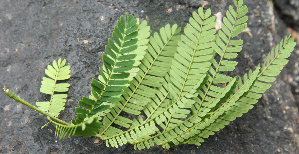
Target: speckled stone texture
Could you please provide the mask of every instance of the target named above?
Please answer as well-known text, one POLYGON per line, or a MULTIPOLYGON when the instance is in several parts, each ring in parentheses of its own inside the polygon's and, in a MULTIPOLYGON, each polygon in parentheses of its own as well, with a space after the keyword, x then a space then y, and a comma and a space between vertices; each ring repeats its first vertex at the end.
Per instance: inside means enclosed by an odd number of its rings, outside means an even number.
MULTIPOLYGON (((89 96, 91 78, 97 77, 99 68, 102 64, 101 57, 108 39, 119 16, 131 13, 143 20, 147 20, 153 32, 168 23, 172 24, 176 23, 184 28, 193 10, 197 10, 198 1, 186 0, 80 0, 61 1, 57 0, 0 0, 0 87, 5 86, 27 101, 33 104, 37 101, 42 101, 50 97, 39 93, 41 82, 46 66, 55 59, 65 58, 71 67, 71 73, 69 97, 65 109, 59 118, 69 121, 76 116, 74 110, 77 105, 77 101, 83 96, 89 96)), ((4 92, 0 92, 0 153, 117 153, 216 153, 299 153, 298 118, 298 100, 292 92, 289 83, 293 76, 298 55, 294 53, 291 58, 290 64, 284 69, 271 89, 267 91, 254 108, 242 117, 237 119, 220 131, 206 140, 201 146, 189 145, 179 145, 163 152, 163 148, 156 146, 150 149, 139 151, 134 151, 133 146, 128 144, 117 149, 106 147, 104 140, 94 144, 96 137, 72 137, 59 141, 54 136, 54 128, 50 126, 40 129, 47 121, 45 117, 7 97, 4 92)), ((248 25, 253 36, 243 33, 238 37, 244 39, 244 49, 237 58, 239 65, 232 74, 241 76, 249 70, 254 68, 258 63, 262 63, 270 49, 278 43, 284 35, 288 35, 286 25, 274 13, 273 8, 268 0, 244 0, 249 9, 249 18, 248 25)), ((233 0, 210 0, 206 7, 211 8, 213 13, 221 12, 224 14, 229 5, 233 4, 233 0)))
POLYGON ((282 19, 283 17, 284 22, 289 26, 297 30, 298 32, 299 28, 299 13, 298 15, 299 9, 299 0, 273 0, 273 4, 278 13, 278 14, 282 19))

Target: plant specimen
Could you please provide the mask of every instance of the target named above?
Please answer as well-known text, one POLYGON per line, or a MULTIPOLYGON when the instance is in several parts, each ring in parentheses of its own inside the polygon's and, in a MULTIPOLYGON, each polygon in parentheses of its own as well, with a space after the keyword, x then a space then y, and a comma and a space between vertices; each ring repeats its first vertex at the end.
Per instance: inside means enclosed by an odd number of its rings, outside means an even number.
POLYGON ((176 24, 172 26, 168 24, 150 37, 150 29, 146 21, 140 22, 131 15, 119 19, 112 34, 112 39, 108 39, 108 44, 105 48, 107 54, 103 54, 103 67, 99 69, 100 74, 97 79, 92 79, 90 96, 82 98, 78 103, 81 107, 76 107, 77 118, 68 123, 58 119, 59 112, 63 110, 67 95, 60 92, 67 92, 70 85, 61 81, 70 78, 70 66, 65 66, 66 60, 53 61, 53 66, 49 65, 45 72, 48 77, 44 77, 40 91, 51 96, 50 102, 36 102, 37 107, 26 102, 4 87, 4 91, 8 96, 46 116, 56 129, 55 135, 61 139, 68 135, 75 136, 95 136, 105 140, 107 146, 117 147, 127 143, 133 144, 136 149, 150 148, 155 145, 162 145, 165 149, 180 143, 200 145, 208 137, 223 128, 238 117, 249 111, 267 89, 271 88, 271 83, 275 81, 277 76, 288 62, 288 58, 296 45, 293 38, 287 36, 269 53, 266 60, 262 65, 258 65, 255 70, 251 70, 242 77, 231 77, 225 74, 234 70, 238 63, 234 60, 242 49, 243 40, 236 38, 247 26, 246 22, 249 18, 245 15, 249 9, 243 4, 243 0, 234 0, 234 6, 229 7, 220 30, 215 29, 216 16, 211 16, 211 10, 200 7, 197 12, 193 12, 183 32, 176 24))

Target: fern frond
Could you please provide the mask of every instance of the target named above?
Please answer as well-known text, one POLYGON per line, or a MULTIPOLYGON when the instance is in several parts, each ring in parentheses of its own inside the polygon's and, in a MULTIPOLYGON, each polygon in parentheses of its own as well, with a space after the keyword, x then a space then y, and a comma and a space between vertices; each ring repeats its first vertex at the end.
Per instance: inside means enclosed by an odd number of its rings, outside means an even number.
POLYGON ((48 116, 48 119, 52 125, 56 128, 55 131, 55 137, 58 138, 59 138, 59 140, 63 139, 67 136, 74 136, 75 133, 78 126, 79 125, 63 125, 58 123, 54 121, 50 118, 48 116))
MULTIPOLYGON (((223 22, 222 29, 218 31, 218 35, 216 37, 216 41, 212 43, 213 50, 221 57, 218 63, 214 58, 212 61, 214 67, 210 67, 209 73, 212 75, 209 78, 209 82, 206 87, 198 91, 200 98, 196 102, 192 108, 192 116, 197 115, 199 111, 202 111, 202 109, 206 109, 207 113, 201 113, 206 116, 211 116, 211 120, 206 119, 209 123, 200 124, 200 129, 198 128, 193 129, 193 133, 186 135, 185 139, 189 139, 185 143, 192 140, 192 142, 200 144, 194 141, 203 141, 202 136, 198 135, 196 139, 192 139, 192 136, 199 134, 204 129, 210 125, 214 120, 222 114, 224 109, 228 110, 231 107, 225 107, 231 105, 229 104, 233 104, 247 91, 245 90, 249 88, 247 83, 246 86, 240 86, 241 83, 235 88, 236 92, 231 91, 227 93, 225 97, 219 99, 216 94, 218 90, 222 88, 217 84, 226 84, 232 78, 219 72, 224 72, 233 71, 238 63, 232 59, 237 58, 238 52, 242 51, 242 46, 243 42, 241 39, 237 40, 232 39, 242 32, 247 26, 246 22, 248 18, 247 16, 244 16, 248 10, 247 6, 242 6, 244 1, 240 0, 239 2, 235 1, 236 12, 232 6, 229 6, 229 10, 226 12, 226 17, 223 18, 223 22), (216 116, 212 116, 215 111, 216 116), (215 101, 216 99, 216 103, 212 103, 215 101), (240 89, 239 87, 244 87, 240 89)), ((244 76, 244 80, 248 83, 247 81, 251 81, 251 84, 255 80, 255 76, 251 76, 251 80, 245 80, 248 78, 244 76)), ((212 134, 213 134, 213 131, 206 131, 212 134)), ((255 72, 255 75, 257 75, 258 68, 255 72)), ((240 79, 239 82, 242 82, 240 79)))
MULTIPOLYGON (((192 129, 194 129, 192 134, 187 135, 188 137, 186 141, 184 143, 200 145, 201 142, 203 142, 203 138, 207 138, 207 136, 212 135, 217 131, 221 129, 231 121, 235 119, 231 118, 228 118, 224 115, 232 109, 233 109, 236 104, 240 101, 243 96, 247 94, 252 85, 256 80, 260 72, 260 67, 257 67, 255 71, 249 71, 248 75, 246 74, 244 75, 243 80, 240 77, 236 90, 235 88, 235 92, 228 97, 223 105, 210 111, 206 114, 210 116, 206 118, 201 122, 202 123, 197 124, 196 123, 192 129)), ((240 112, 244 112, 244 114, 246 110, 240 108, 240 109, 234 111, 230 113, 230 117, 238 117, 240 116, 240 112)))
POLYGON ((195 113, 202 108, 206 108, 207 107, 212 110, 220 105, 225 102, 226 97, 218 98, 218 94, 223 88, 218 84, 225 84, 233 79, 226 75, 219 73, 222 72, 233 71, 238 62, 231 60, 237 57, 237 52, 241 52, 243 42, 241 39, 237 40, 231 40, 238 34, 247 26, 246 23, 238 22, 241 19, 247 19, 245 15, 248 10, 246 6, 237 6, 237 11, 234 10, 232 6, 229 6, 230 9, 226 12, 226 17, 223 18, 223 24, 222 29, 218 31, 215 42, 211 43, 214 50, 220 57, 219 63, 213 58, 211 61, 213 65, 209 67, 208 82, 203 88, 198 90, 199 98, 195 99, 196 103, 192 106, 191 111, 192 109, 192 114, 195 113))
MULTIPOLYGON (((194 142, 193 136, 201 133, 201 130, 209 126, 209 124, 213 122, 218 117, 234 103, 236 99, 238 99, 245 91, 249 89, 251 85, 255 80, 259 72, 259 69, 256 69, 254 73, 247 79, 243 86, 241 86, 239 92, 234 95, 229 99, 228 98, 228 103, 220 107, 215 111, 212 112, 208 107, 202 108, 198 110, 196 114, 194 114, 187 119, 182 123, 171 129, 162 133, 159 135, 157 135, 155 140, 159 140, 160 143, 163 147, 168 148, 173 145, 177 145, 177 144, 191 140, 194 142)), ((227 94, 231 91, 231 87, 223 91, 223 94, 227 94)), ((232 86, 236 84, 236 80, 232 80, 228 86, 232 86)), ((197 140, 203 142, 203 138, 202 140, 201 138, 197 140)))
MULTIPOLYGON (((197 136, 188 140, 184 143, 200 145, 203 140, 203 138, 207 138, 209 135, 213 135, 215 131, 218 131, 228 125, 229 121, 233 121, 238 117, 240 117, 254 107, 253 104, 257 103, 259 98, 261 98, 264 92, 271 87, 271 83, 277 80, 275 76, 279 75, 284 65, 288 62, 287 58, 290 56, 292 51, 293 51, 296 44, 294 41, 294 39, 288 36, 283 40, 268 54, 267 59, 263 66, 256 77, 256 79, 249 85, 251 85, 249 89, 245 89, 239 88, 244 86, 246 82, 250 81, 247 78, 247 74, 244 75, 244 84, 242 84, 242 81, 239 81, 238 90, 237 88, 234 95, 239 94, 239 97, 235 97, 235 99, 231 99, 228 103, 224 104, 219 111, 215 111, 215 115, 220 115, 218 118, 216 117, 212 119, 218 119, 213 122, 209 123, 206 128, 201 130, 201 133, 197 136)), ((254 73, 250 71, 248 75, 255 77, 254 73)))
MULTIPOLYGON (((121 145, 126 143, 127 141, 133 144, 136 144, 137 149, 141 149, 145 146, 149 148, 148 146, 151 145, 153 146, 156 143, 152 142, 145 145, 143 144, 148 141, 149 141, 149 138, 153 138, 150 136, 154 134, 159 130, 155 123, 156 122, 159 126, 163 126, 162 121, 167 121, 168 119, 166 118, 171 118, 170 114, 174 114, 175 111, 177 113, 174 115, 181 115, 186 114, 187 110, 181 109, 179 109, 177 103, 178 103, 177 101, 174 105, 166 107, 165 111, 161 114, 156 115, 156 117, 153 117, 152 120, 142 121, 144 120, 140 117, 139 116, 138 120, 134 120, 132 127, 128 130, 124 132, 119 132, 118 134, 108 138, 108 143, 106 142, 107 145, 109 142, 112 147, 118 147, 118 145, 121 145), (117 139, 118 138, 125 135, 125 137, 121 139, 117 139), (116 141, 117 140, 117 142, 113 142, 116 141)), ((193 89, 184 97, 179 101, 181 102, 186 100, 183 99, 187 99, 193 96, 194 95, 191 95, 195 93, 197 88, 201 85, 200 81, 199 83, 195 85, 193 89)), ((204 80, 205 76, 204 74, 202 78, 201 76, 201 82, 204 80)))
POLYGON ((133 121, 129 119, 119 115, 121 112, 125 112, 136 115, 140 115, 143 108, 151 100, 150 98, 155 96, 158 91, 153 88, 158 88, 162 86, 163 76, 165 76, 169 70, 173 56, 177 49, 178 40, 180 40, 180 35, 177 35, 180 31, 176 24, 171 27, 169 24, 164 27, 160 29, 160 34, 154 33, 154 37, 150 37, 147 52, 138 67, 140 68, 136 75, 130 83, 130 85, 123 93, 119 102, 115 102, 115 107, 111 108, 111 112, 106 115, 103 120, 103 126, 101 134, 104 134, 109 137, 111 133, 108 133, 110 128, 115 129, 110 126, 114 123, 118 125, 123 127, 128 128, 133 121))
MULTIPOLYGON (((169 88, 167 80, 168 81, 170 80, 169 75, 168 75, 163 79, 162 86, 157 89, 157 94, 153 97, 151 99, 143 109, 143 111, 147 117, 141 124, 148 121, 153 120, 153 118, 163 113, 163 111, 166 111, 168 106, 169 107, 172 103, 172 101, 169 94, 168 88, 169 88)), ((139 125, 139 123, 136 124, 133 122, 131 127, 133 128, 139 125)))
MULTIPOLYGON (((211 44, 214 40, 216 31, 214 28, 215 24, 215 16, 210 17, 212 11, 209 9, 204 12, 202 6, 198 10, 198 14, 195 12, 193 12, 193 17, 189 18, 189 23, 184 30, 184 35, 182 36, 182 40, 178 44, 178 52, 174 56, 170 72, 169 92, 174 102, 177 102, 178 108, 190 108, 195 101, 187 100, 190 98, 183 98, 201 79, 200 77, 208 71, 211 64, 211 60, 214 56, 214 53, 211 44)), ((176 109, 182 113, 172 112, 166 123, 165 130, 182 122, 180 119, 186 118, 187 114, 189 114, 188 110, 184 111, 176 109), (173 116, 178 118, 172 118, 173 116)))
MULTIPOLYGON (((194 94, 204 80, 206 75, 204 73, 208 71, 208 67, 212 64, 208 61, 213 58, 214 54, 211 45, 211 41, 213 41, 215 36, 216 30, 213 28, 215 24, 215 17, 210 17, 211 13, 211 9, 205 12, 200 7, 199 12, 200 16, 196 13, 193 14, 195 18, 190 18, 190 23, 184 31, 186 36, 182 36, 182 40, 178 44, 178 52, 175 53, 174 58, 172 62, 172 66, 170 70, 170 76, 174 77, 170 79, 166 82, 172 83, 165 87, 163 86, 161 88, 165 90, 164 94, 160 93, 150 101, 150 105, 147 105, 144 111, 146 115, 151 117, 155 120, 158 125, 164 129, 175 124, 176 123, 183 122, 176 118, 181 118, 186 117, 189 111, 181 108, 190 108, 194 102, 192 100, 188 101, 191 97, 196 97, 194 94), (164 101, 170 100, 166 97, 171 97, 176 98, 166 107, 158 107, 160 105, 169 103, 162 103, 164 101), (174 82, 177 77, 179 81, 182 81, 182 86, 176 85, 177 82, 174 82), (172 92, 174 96, 168 96, 167 91, 172 92), (201 67, 206 67, 206 70, 198 69, 201 67), (199 79, 198 76, 203 76, 199 79), (196 31, 194 33, 195 27, 196 31), (168 88, 172 88, 171 90, 168 88), (154 107, 153 109, 151 105, 154 107)), ((129 131, 134 131, 134 129, 141 127, 146 124, 148 119, 144 123, 143 119, 135 120, 135 122, 129 131), (141 126, 132 128, 137 125, 140 124, 141 126)), ((146 136, 137 140, 146 140, 146 136)), ((142 146, 138 144, 137 147, 142 146)), ((146 135, 149 137, 150 134, 146 135)))
MULTIPOLYGON (((215 17, 210 17, 211 13, 211 10, 207 10, 205 14, 203 10, 204 9, 200 8, 198 9, 199 15, 197 13, 193 13, 194 18, 190 17, 190 23, 184 31, 185 35, 182 36, 182 40, 178 44, 178 52, 174 54, 174 58, 170 71, 170 76, 174 77, 168 80, 169 84, 167 90, 173 95, 169 96, 167 94, 158 96, 156 100, 150 104, 157 105, 161 105, 162 101, 169 100, 164 98, 168 97, 175 98, 167 107, 163 108, 157 106, 156 110, 153 108, 146 108, 145 111, 146 114, 153 117, 159 126, 166 130, 169 126, 173 126, 177 123, 183 122, 179 119, 185 118, 190 111, 182 108, 190 108, 194 101, 189 98, 193 97, 197 97, 194 94, 204 80, 209 67, 211 65, 210 61, 214 55, 211 43, 214 39, 216 31, 213 27, 214 27, 215 23, 215 17), (183 86, 177 85, 176 79, 183 82, 181 82, 183 86), (156 117, 152 116, 155 111, 159 111, 160 115, 155 113, 156 117), (199 79, 198 76, 203 76, 199 79)), ((139 124, 145 124, 140 122, 139 124)), ((133 130, 132 126, 130 130, 133 130)))
MULTIPOLYGON (((72 121, 74 124, 78 124, 82 122, 82 121, 86 121, 108 108, 108 106, 103 104, 103 102, 116 102, 120 101, 120 97, 123 92, 129 84, 128 84, 133 78, 138 70, 136 67, 140 64, 140 61, 143 57, 147 48, 146 43, 147 45, 148 40, 146 39, 149 35, 149 27, 145 25, 147 25, 146 21, 142 22, 139 26, 139 19, 133 19, 133 15, 128 15, 130 16, 126 16, 126 20, 121 16, 116 25, 112 34, 114 40, 108 39, 109 46, 105 47, 107 54, 103 54, 103 69, 99 69, 101 75, 99 75, 99 81, 93 78, 91 85, 91 93, 94 100, 86 97, 83 97, 79 104, 82 108, 76 108, 77 115, 77 119, 72 121)), ((110 110, 113 112, 113 109, 110 110)))
POLYGON ((164 133, 183 122, 183 119, 187 117, 187 115, 185 115, 190 113, 190 111, 186 108, 180 108, 183 102, 185 107, 186 107, 186 105, 194 103, 194 101, 190 98, 197 97, 196 93, 195 95, 197 89, 202 87, 206 81, 206 74, 204 74, 200 77, 200 81, 193 86, 190 91, 186 92, 181 98, 175 101, 165 102, 163 102, 163 99, 159 100, 165 104, 160 106, 157 111, 153 112, 154 113, 151 120, 147 120, 143 123, 140 122, 140 126, 151 121, 155 121, 157 125, 161 127, 164 131, 163 130, 162 135, 161 137, 161 132, 158 132, 158 134, 154 136, 150 136, 147 138, 142 138, 138 140, 137 140, 133 143, 135 148, 141 149, 141 147, 145 147, 142 145, 144 145, 148 148, 152 147, 154 143, 160 145, 160 141, 155 141, 157 138, 162 137, 164 133), (153 144, 147 144, 148 142, 152 142, 153 144))
MULTIPOLYGON (((182 117, 182 116, 187 113, 185 112, 190 113, 190 111, 185 109, 180 109, 181 111, 183 110, 183 112, 182 113, 176 112, 180 114, 181 115, 177 115, 172 113, 175 109, 176 108, 170 108, 169 110, 170 114, 174 115, 175 118, 173 118, 170 120, 173 124, 167 129, 161 133, 158 134, 146 140, 140 141, 137 143, 134 144, 146 144, 143 142, 148 142, 148 140, 156 141, 158 145, 162 145, 165 148, 170 148, 170 145, 172 145, 167 142, 174 141, 172 142, 176 145, 180 143, 182 141, 173 140, 173 139, 181 133, 182 133, 187 129, 193 125, 193 123, 195 124, 201 121, 202 118, 205 117, 210 110, 211 109, 205 108, 203 108, 200 114, 196 115, 193 116, 188 118, 186 117, 188 116, 182 117), (187 118, 187 119, 188 120, 182 121, 177 118, 187 118)), ((231 89, 232 86, 235 85, 236 78, 228 85, 227 89, 224 89, 222 95, 224 96, 219 96, 219 98, 225 96, 225 93, 228 93, 231 89)), ((157 121, 161 121, 156 118, 155 120, 157 121)), ((169 116, 168 114, 168 116, 167 119, 169 116)))
POLYGON ((60 140, 65 138, 67 136, 84 136, 86 137, 91 136, 95 136, 101 126, 101 123, 97 121, 99 120, 96 118, 91 118, 87 121, 85 121, 79 124, 74 125, 74 124, 65 125, 63 124, 58 123, 54 121, 49 117, 48 118, 49 120, 52 125, 56 128, 55 133, 55 137, 59 138, 60 140))
POLYGON ((45 70, 46 75, 47 75, 51 78, 45 77, 43 77, 42 86, 41 84, 40 92, 51 95, 51 97, 50 101, 42 102, 36 102, 36 104, 40 110, 47 112, 51 116, 57 117, 60 113, 60 111, 64 110, 64 106, 66 101, 67 95, 68 94, 57 94, 57 92, 67 92, 69 89, 70 84, 68 83, 56 83, 59 81, 65 80, 70 78, 70 67, 69 65, 65 66, 67 60, 63 60, 63 62, 60 58, 56 63, 55 59, 53 62, 53 66, 49 65, 48 64, 48 69, 45 70))
POLYGON ((210 68, 210 72, 214 78, 213 81, 214 84, 223 83, 230 81, 230 77, 227 76, 222 74, 219 74, 219 72, 224 72, 233 71, 238 63, 238 62, 234 61, 238 54, 242 49, 243 40, 239 39, 240 40, 233 40, 233 38, 240 34, 247 26, 246 20, 247 21, 248 20, 248 16, 244 16, 248 11, 248 9, 246 5, 242 6, 243 2, 239 1, 238 5, 236 5, 236 12, 232 6, 229 6, 229 10, 227 12, 226 10, 226 15, 223 19, 222 29, 218 31, 218 35, 216 37, 216 41, 212 43, 212 46, 215 51, 220 57, 218 64, 214 59, 213 64, 215 68, 210 68))
POLYGON ((244 109, 245 110, 240 113, 246 113, 249 109, 253 108, 253 104, 257 103, 259 98, 261 98, 263 93, 268 89, 270 88, 272 84, 270 84, 276 80, 276 76, 278 76, 283 68, 287 63, 288 62, 287 58, 291 55, 291 53, 296 45, 296 42, 294 42, 294 38, 291 38, 291 36, 287 36, 274 48, 271 51, 268 55, 266 60, 261 68, 261 70, 257 77, 256 81, 252 84, 252 86, 248 92, 242 96, 238 102, 236 103, 235 108, 240 108, 240 107, 244 109))
POLYGON ((182 36, 182 40, 178 44, 178 51, 175 55, 172 64, 170 72, 170 93, 175 100, 179 98, 184 92, 190 90, 191 87, 198 82, 199 78, 198 77, 207 72, 211 64, 210 60, 214 57, 213 50, 211 46, 211 42, 215 39, 215 35, 216 31, 213 27, 215 26, 215 16, 210 17, 212 11, 209 9, 204 13, 202 6, 198 10, 198 14, 195 12, 193 12, 193 17, 189 18, 189 23, 184 30, 184 35, 182 36))
POLYGON ((211 15, 211 9, 204 10, 200 7, 197 12, 193 13, 182 35, 178 35, 180 29, 175 25, 171 26, 168 24, 148 39, 150 28, 144 20, 140 25, 138 19, 133 19, 132 15, 119 18, 112 34, 112 39, 108 39, 108 44, 105 48, 107 54, 102 55, 103 67, 99 69, 100 74, 97 79, 92 79, 91 86, 91 94, 87 97, 83 97, 78 103, 80 107, 76 107, 77 119, 70 124, 57 118, 60 111, 64 109, 67 95, 58 92, 68 92, 69 84, 57 82, 70 78, 70 66, 65 66, 66 60, 53 61, 53 66, 49 65, 45 73, 50 77, 44 77, 42 83, 40 91, 51 96, 51 100, 47 102, 37 102, 37 107, 23 100, 4 87, 5 94, 19 102, 46 116, 51 124, 56 128, 55 136, 62 139, 68 136, 95 136, 105 140, 107 146, 117 147, 127 143, 133 144, 135 149, 142 149, 160 145, 165 148, 169 148, 180 143, 200 145, 206 138, 223 128, 238 117, 240 117, 251 109, 265 91, 271 87, 271 83, 275 81, 277 76, 288 62, 288 58, 296 45, 293 38, 288 36, 277 45, 268 55, 266 60, 262 66, 258 65, 254 71, 251 70, 242 77, 230 77, 224 74, 234 70, 238 63, 234 60, 242 49, 243 40, 234 38, 247 27, 247 7, 243 5, 243 0, 234 0, 236 9, 230 6, 223 20, 222 29, 217 32, 215 28, 215 17, 211 15), (215 58, 216 52, 219 58, 215 58))
MULTIPOLYGON (((189 140, 191 144, 192 143, 198 143, 203 142, 203 137, 197 137, 191 138, 195 135, 200 134, 205 134, 208 132, 201 133, 203 128, 204 129, 216 120, 220 116, 226 111, 230 109, 233 105, 244 93, 248 91, 251 86, 256 79, 258 74, 260 70, 258 67, 254 72, 255 73, 250 73, 248 79, 246 74, 243 82, 239 81, 237 92, 232 95, 233 88, 232 87, 236 85, 236 80, 232 80, 223 90, 221 96, 217 96, 215 100, 209 102, 214 102, 221 101, 221 98, 225 98, 222 100, 227 100, 227 103, 220 107, 216 110, 210 109, 212 108, 208 106, 201 108, 194 114, 185 120, 183 123, 179 124, 172 128, 147 140, 143 141, 142 145, 147 143, 145 142, 150 142, 150 140, 155 141, 158 145, 162 145, 165 148, 170 148, 170 146, 179 144, 183 142, 188 143, 189 140)), ((212 106, 215 106, 215 103, 211 103, 212 106)), ((214 123, 213 128, 217 126, 214 123)), ((140 142, 135 144, 142 144, 140 142)), ((225 121, 221 122, 225 124, 225 121)), ((208 133, 214 133, 212 131, 208 133)), ((217 120, 220 121, 221 119, 217 120)))
MULTIPOLYGON (((134 129, 130 129, 126 131, 120 133, 119 129, 115 129, 115 127, 111 127, 113 131, 119 131, 118 133, 118 134, 115 135, 107 138, 102 138, 106 140, 106 146, 109 147, 109 143, 112 147, 118 147, 119 145, 122 146, 122 145, 128 143, 126 142, 133 143, 135 142, 133 141, 144 139, 142 138, 147 138, 151 135, 158 131, 158 129, 155 125, 154 121, 149 121, 148 123, 138 126, 140 127, 135 127, 134 129)), ((142 120, 140 118, 140 125, 142 122, 142 120)))
POLYGON ((287 64, 288 62, 287 58, 291 55, 291 53, 296 45, 296 42, 294 42, 294 38, 290 38, 292 37, 289 35, 283 40, 274 48, 271 51, 268 55, 264 64, 263 64, 261 73, 259 76, 258 81, 261 82, 265 83, 270 82, 270 83, 275 81, 276 80, 275 76, 276 76, 280 73, 283 68, 283 66, 287 64))

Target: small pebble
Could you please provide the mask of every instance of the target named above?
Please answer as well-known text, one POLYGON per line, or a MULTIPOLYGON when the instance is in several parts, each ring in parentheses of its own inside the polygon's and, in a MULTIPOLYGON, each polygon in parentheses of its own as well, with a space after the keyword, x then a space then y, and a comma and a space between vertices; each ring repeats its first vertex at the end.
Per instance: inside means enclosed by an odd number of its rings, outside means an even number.
POLYGON ((290 83, 294 81, 293 77, 289 76, 287 80, 288 83, 290 83))
POLYGON ((83 40, 84 45, 85 44, 89 44, 89 41, 87 40, 83 40))

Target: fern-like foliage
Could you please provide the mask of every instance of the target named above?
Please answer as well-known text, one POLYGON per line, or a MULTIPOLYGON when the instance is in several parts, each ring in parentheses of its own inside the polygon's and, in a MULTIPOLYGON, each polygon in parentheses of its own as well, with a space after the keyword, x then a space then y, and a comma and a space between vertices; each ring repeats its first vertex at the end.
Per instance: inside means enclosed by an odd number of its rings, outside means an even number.
POLYGON ((116 133, 122 131, 111 125, 114 123, 122 127, 129 128, 133 121, 127 118, 119 115, 122 111, 131 114, 140 115, 143 108, 155 95, 158 91, 153 88, 158 88, 162 86, 163 78, 167 73, 170 69, 171 61, 176 50, 176 45, 178 44, 178 40, 180 40, 180 35, 176 35, 181 31, 175 24, 171 28, 169 24, 164 27, 160 29, 160 35, 157 33, 154 34, 154 37, 150 37, 147 52, 141 62, 139 66, 139 70, 136 75, 130 83, 130 85, 124 92, 119 102, 114 102, 115 106, 109 110, 112 111, 106 115, 103 120, 103 126, 104 126, 100 132, 108 137, 112 136, 116 133))
POLYGON ((65 80, 70 78, 70 67, 69 65, 65 66, 66 62, 65 58, 63 61, 60 58, 56 63, 55 59, 53 62, 53 66, 49 65, 48 64, 48 69, 45 70, 45 72, 48 77, 43 77, 42 86, 41 84, 40 92, 47 94, 51 96, 50 101, 42 102, 36 102, 36 104, 40 110, 47 112, 50 115, 56 117, 60 114, 60 111, 64 110, 64 106, 66 101, 67 95, 67 94, 56 93, 59 92, 68 92, 70 84, 68 83, 56 83, 59 81, 65 80))
POLYGON ((209 126, 201 130, 201 134, 185 142, 185 143, 194 144, 200 145, 200 142, 204 142, 202 138, 206 138, 210 135, 214 135, 214 132, 218 131, 224 127, 224 126, 229 124, 229 121, 233 121, 238 117, 240 117, 254 107, 253 104, 257 103, 259 98, 261 98, 264 92, 271 87, 271 83, 276 80, 275 76, 279 75, 279 74, 283 68, 283 66, 287 64, 288 60, 285 58, 288 58, 296 45, 293 38, 288 36, 283 40, 274 48, 272 50, 268 55, 266 61, 261 68, 261 69, 257 75, 250 70, 249 73, 244 75, 243 80, 240 79, 239 83, 234 95, 230 96, 228 103, 224 105, 217 110, 223 110, 220 112, 214 112, 215 117, 209 119, 209 126), (242 90, 244 86, 249 82, 250 89, 246 91, 242 90), (242 95, 237 97, 236 96, 241 90, 242 95), (256 79, 252 82, 249 78, 253 77, 256 79))
MULTIPOLYGON (((110 145, 115 147, 130 142, 138 149, 149 148, 156 144, 161 145, 165 148, 182 143, 196 144, 198 145, 208 136, 221 129, 231 121, 226 114, 240 116, 237 111, 232 113, 231 108, 236 109, 235 105, 245 96, 249 93, 249 90, 258 78, 261 68, 257 67, 255 71, 251 71, 242 78, 232 78, 222 73, 224 72, 233 71, 238 63, 232 59, 235 59, 242 48, 243 41, 234 39, 239 34, 247 27, 246 21, 248 17, 244 16, 248 11, 247 7, 243 5, 243 1, 235 1, 236 11, 231 5, 223 20, 223 28, 215 35, 216 31, 214 28, 214 17, 210 17, 211 13, 209 9, 204 12, 202 8, 199 8, 198 13, 194 12, 187 25, 181 38, 178 44, 177 52, 174 56, 169 74, 169 76, 164 78, 163 86, 159 88, 155 96, 150 97, 149 102, 143 110, 147 118, 141 118, 130 120, 131 125, 130 129, 124 132, 120 130, 111 137, 105 138, 110 145), (213 59, 216 52, 220 56, 220 60, 213 59), (218 84, 226 84, 225 88, 218 84)), ((249 110, 241 110, 245 113, 249 110)))
MULTIPOLYGON (((130 82, 139 70, 137 67, 140 63, 140 61, 144 55, 147 48, 146 44, 148 43, 149 27, 145 21, 140 24, 138 19, 133 19, 132 15, 126 16, 126 20, 121 16, 119 21, 117 23, 112 34, 114 40, 108 39, 109 46, 105 47, 107 54, 102 54, 103 60, 103 69, 99 69, 100 73, 99 80, 93 79, 92 78, 91 89, 92 94, 91 98, 83 97, 79 104, 82 108, 76 108, 77 115, 77 119, 72 121, 73 124, 78 124, 84 121, 89 121, 91 118, 98 117, 98 113, 99 113, 109 108, 109 105, 101 105, 105 102, 118 102, 121 100, 120 96, 129 85, 129 80, 130 82)), ((120 110, 115 104, 115 107, 111 108, 108 114, 112 113, 119 114, 114 112, 120 110)))
POLYGON ((120 18, 112 34, 113 39, 108 39, 108 44, 105 48, 107 54, 103 54, 103 67, 99 69, 101 75, 96 79, 92 79, 91 86, 91 95, 79 101, 80 106, 75 109, 77 113, 77 120, 73 119, 71 124, 62 121, 57 118, 64 105, 66 96, 55 92, 67 92, 69 85, 62 83, 56 83, 56 81, 69 78, 69 67, 65 66, 65 61, 58 60, 53 62, 53 67, 49 65, 46 73, 50 78, 43 78, 41 92, 52 95, 50 102, 37 102, 38 108, 24 101, 8 90, 4 88, 6 94, 10 97, 47 116, 56 129, 55 135, 61 139, 68 135, 75 136, 95 136, 105 140, 107 146, 118 147, 127 143, 133 144, 136 149, 150 148, 155 145, 162 145, 165 149, 181 143, 200 145, 208 137, 223 128, 238 117, 248 112, 274 81, 288 61, 287 59, 291 54, 296 44, 289 35, 277 45, 269 54, 264 64, 258 66, 241 77, 230 77, 226 73, 233 71, 238 63, 234 60, 242 49, 243 40, 236 38, 247 26, 248 17, 244 15, 248 12, 247 6, 243 5, 243 0, 234 0, 234 7, 230 6, 223 19, 222 30, 215 30, 215 18, 212 14, 210 9, 205 10, 201 7, 190 17, 189 22, 180 36, 181 30, 176 24, 172 26, 168 24, 150 37, 150 28, 144 20, 140 25, 138 19, 133 19, 132 15, 120 18))

